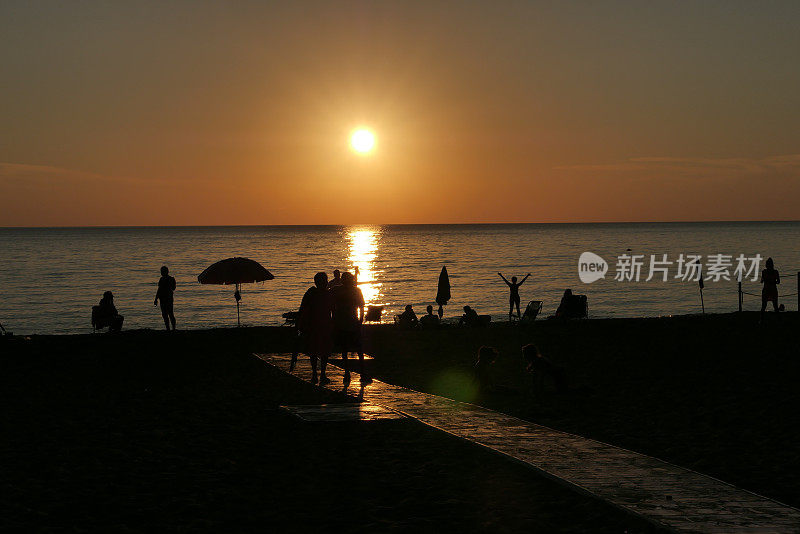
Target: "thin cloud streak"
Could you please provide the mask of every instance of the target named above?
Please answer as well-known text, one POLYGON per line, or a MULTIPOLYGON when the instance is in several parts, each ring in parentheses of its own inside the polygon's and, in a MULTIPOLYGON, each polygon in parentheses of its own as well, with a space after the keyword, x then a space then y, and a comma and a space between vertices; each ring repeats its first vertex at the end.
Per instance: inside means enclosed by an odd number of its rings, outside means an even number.
MULTIPOLYGON (((33 184, 44 184, 54 181, 64 182, 68 181, 77 185, 99 182, 105 183, 139 185, 165 183, 175 184, 185 180, 175 178, 167 180, 159 177, 149 178, 127 177, 97 173, 48 165, 5 162, 0 162, 0 180, 6 183, 23 181, 33 184)), ((214 184, 213 180, 192 178, 192 184, 214 184)))
POLYGON ((571 165, 554 167, 558 170, 582 171, 597 172, 618 172, 622 173, 635 172, 649 173, 656 172, 661 173, 666 172, 685 175, 704 176, 717 176, 722 173, 755 175, 760 174, 797 174, 800 178, 800 154, 792 154, 760 158, 692 158, 670 157, 645 157, 631 158, 623 162, 607 164, 571 165))

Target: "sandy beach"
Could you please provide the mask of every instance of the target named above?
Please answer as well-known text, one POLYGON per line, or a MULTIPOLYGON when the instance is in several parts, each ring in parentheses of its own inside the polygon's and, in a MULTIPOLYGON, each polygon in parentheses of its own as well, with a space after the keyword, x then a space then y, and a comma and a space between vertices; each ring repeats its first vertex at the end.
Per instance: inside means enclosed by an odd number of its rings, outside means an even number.
MULTIPOLYGON (((112 335, 40 336, 6 339, 3 344, 3 419, 7 437, 2 443, 5 494, 2 515, 5 526, 49 530, 251 530, 440 531, 451 528, 473 531, 574 531, 633 532, 653 530, 647 523, 544 479, 524 467, 408 420, 371 423, 306 423, 277 410, 278 405, 349 401, 271 370, 251 353, 289 351, 292 340, 291 328, 267 327, 178 332, 136 331, 112 335)), ((376 375, 385 381, 480 404, 547 425, 650 454, 797 506, 800 466, 791 446, 799 431, 789 424, 800 403, 792 393, 799 377, 797 317, 791 313, 760 327, 754 314, 638 320, 594 320, 569 323, 540 322, 527 329, 500 323, 478 330, 401 331, 390 325, 366 327, 366 336, 376 375), (560 395, 551 388, 534 398, 525 385, 519 348, 530 341, 568 372, 570 391, 560 395), (497 392, 479 395, 468 376, 479 345, 498 347, 497 392)))

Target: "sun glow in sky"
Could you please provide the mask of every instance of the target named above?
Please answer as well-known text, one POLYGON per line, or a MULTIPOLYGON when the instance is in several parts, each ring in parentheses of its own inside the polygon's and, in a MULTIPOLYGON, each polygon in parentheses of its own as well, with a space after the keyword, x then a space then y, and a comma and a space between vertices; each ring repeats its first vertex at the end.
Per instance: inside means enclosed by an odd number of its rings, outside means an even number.
POLYGON ((360 128, 353 131, 350 138, 350 144, 353 149, 354 150, 359 153, 364 154, 371 152, 375 146, 375 135, 369 130, 365 128, 360 128))
POLYGON ((0 114, 0 226, 333 224, 750 220, 800 220, 800 31, 800 4, 797 0, 678 2, 673 0, 588 2, 497 1, 351 2, 191 2, 77 2, 6 0, 0 2, 0 71, 3 75, 0 114))

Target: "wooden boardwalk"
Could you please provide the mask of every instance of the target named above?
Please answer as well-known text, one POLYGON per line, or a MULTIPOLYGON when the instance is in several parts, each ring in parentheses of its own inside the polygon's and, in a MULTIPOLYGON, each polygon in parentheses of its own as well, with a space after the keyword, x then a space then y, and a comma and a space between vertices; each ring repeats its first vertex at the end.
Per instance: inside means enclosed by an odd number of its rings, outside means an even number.
MULTIPOLYGON (((708 476, 645 455, 572 434, 558 431, 485 408, 377 381, 361 388, 356 372, 349 387, 344 386, 342 369, 329 366, 328 375, 332 381, 326 387, 406 415, 434 428, 475 443, 521 462, 551 478, 674 531, 731 533, 736 532, 800 532, 800 510, 736 487, 708 476)), ((257 356, 274 367, 289 373, 289 355, 271 354, 257 356)), ((302 359, 292 374, 301 380, 310 381, 311 371, 307 359, 302 359)))

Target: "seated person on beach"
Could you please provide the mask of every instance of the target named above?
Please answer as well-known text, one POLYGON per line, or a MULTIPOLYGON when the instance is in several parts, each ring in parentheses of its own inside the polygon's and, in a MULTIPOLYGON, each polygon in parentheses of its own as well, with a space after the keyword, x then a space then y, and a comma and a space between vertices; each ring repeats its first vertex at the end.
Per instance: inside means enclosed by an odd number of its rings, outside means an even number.
POLYGON ((416 327, 419 322, 411 304, 405 306, 405 311, 398 316, 398 325, 402 328, 408 329, 416 327))
POLYGON ((103 328, 108 326, 110 331, 117 332, 121 330, 124 319, 118 312, 114 304, 114 298, 111 291, 106 291, 99 303, 99 305, 93 308, 92 318, 93 324, 96 328, 103 328))
POLYGON ((437 315, 433 313, 433 306, 428 304, 427 309, 427 313, 422 317, 419 320, 420 325, 424 328, 433 328, 438 327, 440 323, 440 319, 437 315))
POLYGON ((475 327, 480 325, 480 319, 476 311, 469 306, 463 306, 464 313, 459 320, 459 326, 463 325, 469 327, 475 327))
POLYGON ((567 388, 566 378, 564 370, 542 355, 534 344, 523 345, 522 351, 523 357, 526 363, 526 372, 533 377, 536 389, 540 390, 544 377, 547 376, 551 378, 558 392, 565 392, 567 388))
POLYGON ((564 293, 555 315, 556 318, 564 319, 577 318, 582 318, 586 316, 586 311, 585 296, 578 295, 574 295, 571 289, 565 289, 564 293))
POLYGON ((572 289, 565 289, 564 293, 561 300, 556 312, 556 318, 565 318, 569 317, 571 307, 572 295, 572 289))
POLYGON ((494 375, 493 366, 497 357, 497 351, 494 347, 486 346, 482 346, 479 350, 478 358, 474 366, 474 379, 477 384, 480 391, 486 392, 494 389, 494 375))

